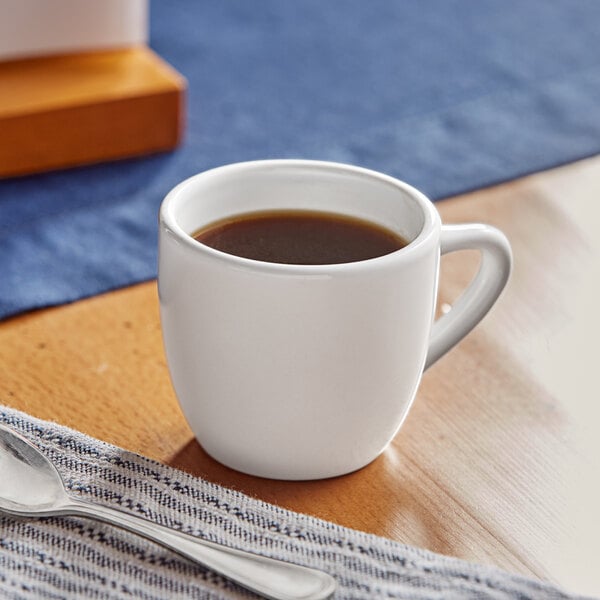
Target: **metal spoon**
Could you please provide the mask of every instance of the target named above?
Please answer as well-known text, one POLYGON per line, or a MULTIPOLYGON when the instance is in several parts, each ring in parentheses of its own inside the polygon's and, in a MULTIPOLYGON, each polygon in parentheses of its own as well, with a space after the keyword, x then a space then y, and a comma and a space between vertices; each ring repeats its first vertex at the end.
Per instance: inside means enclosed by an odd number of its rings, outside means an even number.
POLYGON ((336 581, 324 572, 239 550, 233 549, 167 528, 121 511, 70 497, 58 472, 52 463, 31 443, 10 429, 0 425, 0 510, 16 516, 45 516, 70 515, 83 516, 112 524, 163 545, 187 558, 198 562, 249 589, 276 600, 288 600, 295 599, 312 600, 325 599, 332 595, 336 588, 336 581))

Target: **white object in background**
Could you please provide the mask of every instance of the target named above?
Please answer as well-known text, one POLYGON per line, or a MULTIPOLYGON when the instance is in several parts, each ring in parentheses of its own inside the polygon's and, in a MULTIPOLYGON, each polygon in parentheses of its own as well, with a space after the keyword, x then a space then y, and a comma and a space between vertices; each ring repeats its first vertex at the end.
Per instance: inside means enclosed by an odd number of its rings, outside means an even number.
POLYGON ((123 48, 146 43, 148 36, 148 0, 0 0, 0 61, 44 55, 123 48))

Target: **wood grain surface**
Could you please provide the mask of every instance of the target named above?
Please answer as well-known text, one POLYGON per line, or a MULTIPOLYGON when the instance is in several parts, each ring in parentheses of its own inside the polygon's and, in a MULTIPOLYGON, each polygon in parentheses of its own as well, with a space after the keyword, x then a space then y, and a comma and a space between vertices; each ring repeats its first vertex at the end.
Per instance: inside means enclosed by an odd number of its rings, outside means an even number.
MULTIPOLYGON (((600 158, 595 158, 438 203, 445 223, 478 221, 493 224, 505 231, 514 247, 515 267, 511 281, 499 303, 474 332, 425 374, 412 412, 388 450, 364 470, 342 477, 316 482, 281 482, 244 476, 218 464, 204 453, 185 423, 170 384, 162 346, 155 281, 63 306, 31 313, 0 323, 0 402, 57 422, 276 504, 410 544, 554 581, 572 591, 600 595, 600 516, 600 437, 597 432, 600 421, 597 346, 600 330, 600 158)), ((473 252, 461 252, 443 258, 439 305, 451 304, 475 272, 478 258, 473 252)))

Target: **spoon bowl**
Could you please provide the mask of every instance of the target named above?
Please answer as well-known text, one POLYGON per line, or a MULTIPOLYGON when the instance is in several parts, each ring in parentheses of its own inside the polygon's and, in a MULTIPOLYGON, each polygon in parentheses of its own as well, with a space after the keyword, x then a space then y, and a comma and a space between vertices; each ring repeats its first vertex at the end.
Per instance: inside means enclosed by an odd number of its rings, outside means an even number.
POLYGON ((56 513, 68 500, 62 479, 55 467, 40 451, 23 438, 4 426, 0 426, 0 509, 13 514, 29 516, 35 513, 48 515, 56 513))

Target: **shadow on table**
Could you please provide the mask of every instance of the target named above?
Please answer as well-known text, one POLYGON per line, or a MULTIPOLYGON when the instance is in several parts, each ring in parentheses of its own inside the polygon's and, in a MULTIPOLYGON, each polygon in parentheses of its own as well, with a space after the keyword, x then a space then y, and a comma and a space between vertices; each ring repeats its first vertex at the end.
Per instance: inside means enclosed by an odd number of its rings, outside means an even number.
POLYGON ((210 457, 196 440, 192 439, 180 448, 166 464, 196 476, 291 510, 307 514, 345 526, 390 538, 401 542, 418 540, 418 545, 440 553, 453 554, 456 549, 446 537, 446 526, 441 526, 439 520, 445 519, 444 515, 433 515, 426 512, 419 501, 419 490, 406 479, 398 475, 398 469, 402 469, 404 458, 396 448, 391 447, 381 456, 365 468, 344 476, 314 481, 283 481, 250 476, 226 467, 210 457))

